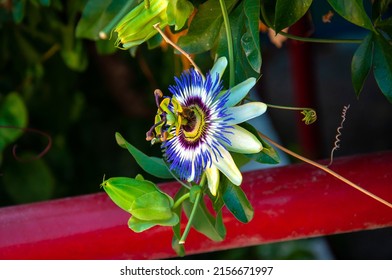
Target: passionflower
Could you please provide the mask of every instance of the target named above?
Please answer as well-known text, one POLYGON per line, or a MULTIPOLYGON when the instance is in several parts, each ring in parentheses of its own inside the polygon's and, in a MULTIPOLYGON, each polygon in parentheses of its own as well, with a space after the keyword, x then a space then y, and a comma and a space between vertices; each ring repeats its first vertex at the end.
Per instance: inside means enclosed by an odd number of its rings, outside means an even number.
POLYGON ((168 87, 173 97, 164 97, 160 90, 156 91, 158 110, 153 128, 147 133, 147 139, 154 143, 158 141, 162 143, 164 158, 173 172, 177 174, 180 179, 189 181, 199 182, 204 171, 211 194, 216 195, 219 183, 219 171, 223 173, 234 185, 240 185, 242 181, 242 175, 229 152, 243 153, 247 154, 260 152, 263 147, 259 140, 252 133, 237 125, 262 114, 266 111, 267 105, 261 102, 251 102, 236 106, 248 93, 256 82, 255 78, 250 78, 228 90, 224 92, 221 77, 227 65, 226 57, 222 57, 217 61, 205 78, 198 72, 192 69, 184 72, 179 78, 175 78, 175 85, 168 87))
POLYGON ((117 25, 114 30, 117 34, 118 38, 116 44, 122 48, 127 49, 139 45, 154 36, 158 31, 153 26, 158 23, 160 23, 160 27, 163 28, 168 25, 167 8, 170 0, 149 0, 149 7, 145 7, 145 3, 142 2, 128 13, 117 25))

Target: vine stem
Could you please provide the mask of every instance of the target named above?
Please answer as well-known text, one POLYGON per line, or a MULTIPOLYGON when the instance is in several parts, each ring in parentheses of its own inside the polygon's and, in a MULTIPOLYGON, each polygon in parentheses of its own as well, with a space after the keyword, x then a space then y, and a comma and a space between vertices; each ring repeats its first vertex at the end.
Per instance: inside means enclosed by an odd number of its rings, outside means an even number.
POLYGON ((190 197, 190 192, 189 192, 185 194, 178 199, 174 204, 172 208, 176 208, 181 205, 181 203, 190 197))
POLYGON ((362 40, 358 39, 335 39, 317 38, 303 37, 294 35, 283 31, 279 31, 278 34, 279 34, 293 40, 305 42, 316 43, 344 43, 359 44, 363 41, 362 40))
POLYGON ((202 192, 201 191, 197 193, 195 201, 190 215, 189 218, 188 222, 181 238, 179 241, 179 244, 184 244, 187 237, 191 228, 193 219, 195 214, 197 210, 197 208, 200 202, 202 192))
POLYGON ((267 136, 263 134, 260 132, 257 133, 261 136, 260 137, 270 142, 275 146, 284 152, 294 157, 320 169, 352 187, 370 197, 390 208, 392 208, 392 204, 385 200, 366 190, 354 183, 350 181, 344 177, 333 171, 326 166, 320 164, 300 155, 285 148, 274 141, 267 136))
POLYGON ((219 0, 222 12, 225 28, 227 39, 228 48, 229 64, 230 75, 229 82, 230 88, 234 86, 235 85, 235 81, 234 60, 233 41, 232 37, 231 28, 229 18, 227 11, 226 5, 224 0, 219 0))
MULTIPOLYGON (((200 202, 200 200, 202 196, 203 191, 201 189, 196 195, 195 201, 186 226, 180 240, 179 239, 179 244, 184 244, 187 237, 190 231, 194 217, 200 202)), ((204 185, 206 180, 206 176, 204 172, 201 179, 199 185, 201 188, 202 189, 204 185)), ((182 198, 181 196, 180 200, 182 198)))
POLYGON ((152 26, 158 31, 165 41, 187 58, 188 60, 193 66, 197 72, 198 72, 204 77, 203 73, 202 72, 195 62, 193 60, 189 54, 187 53, 173 42, 168 38, 160 28, 159 25, 159 23, 156 24, 152 26))

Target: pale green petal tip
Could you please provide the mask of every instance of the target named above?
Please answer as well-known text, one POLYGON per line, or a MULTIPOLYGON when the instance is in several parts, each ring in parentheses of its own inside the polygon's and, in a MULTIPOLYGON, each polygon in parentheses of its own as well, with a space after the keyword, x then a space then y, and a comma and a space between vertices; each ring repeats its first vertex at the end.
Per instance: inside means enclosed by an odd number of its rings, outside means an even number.
POLYGON ((249 120, 259 116, 266 112, 267 106, 265 103, 259 102, 251 102, 239 106, 228 108, 228 112, 232 117, 233 118, 226 123, 229 125, 233 125, 241 123, 249 120))
POLYGON ((220 155, 223 157, 219 157, 217 161, 213 159, 214 163, 214 164, 226 177, 234 184, 239 186, 242 182, 242 175, 235 163, 231 155, 226 149, 227 148, 220 147, 218 148, 220 155))
POLYGON ((256 79, 252 77, 244 81, 231 88, 228 100, 226 104, 227 107, 231 107, 239 103, 246 96, 256 83, 256 79))
POLYGON ((226 57, 221 57, 219 58, 218 58, 210 71, 210 74, 213 79, 217 73, 221 78, 226 68, 228 63, 226 57))
POLYGON ((234 129, 233 134, 230 134, 226 135, 232 144, 226 146, 228 150, 239 153, 251 154, 260 152, 263 148, 262 144, 257 138, 257 137, 245 129, 237 125, 233 125, 234 129))

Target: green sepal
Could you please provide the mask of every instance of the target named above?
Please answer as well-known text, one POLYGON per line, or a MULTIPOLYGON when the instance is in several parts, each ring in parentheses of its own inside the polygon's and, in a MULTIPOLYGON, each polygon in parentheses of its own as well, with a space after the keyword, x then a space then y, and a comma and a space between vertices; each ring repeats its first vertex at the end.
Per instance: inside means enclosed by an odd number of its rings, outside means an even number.
POLYGON ((170 219, 162 220, 150 220, 146 221, 144 220, 140 220, 133 216, 129 219, 128 224, 129 228, 135 232, 139 233, 148 229, 155 226, 174 226, 179 223, 179 219, 177 214, 173 213, 173 214, 170 219))
POLYGON ((116 140, 119 146, 123 148, 128 150, 142 169, 146 172, 156 177, 164 179, 169 179, 173 177, 163 159, 155 157, 150 157, 146 155, 135 147, 129 143, 122 137, 120 133, 117 132, 115 135, 116 140))

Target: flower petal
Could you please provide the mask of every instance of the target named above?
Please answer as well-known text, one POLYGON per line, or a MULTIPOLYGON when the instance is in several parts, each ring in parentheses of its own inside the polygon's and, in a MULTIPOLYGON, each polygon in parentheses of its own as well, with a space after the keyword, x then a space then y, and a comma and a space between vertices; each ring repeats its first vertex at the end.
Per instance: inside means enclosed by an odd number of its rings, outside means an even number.
POLYGON ((206 168, 205 172, 207 177, 208 187, 210 191, 213 196, 216 196, 219 184, 219 171, 217 167, 213 166, 209 168, 206 168))
POLYGON ((223 146, 219 146, 217 147, 221 156, 218 156, 218 158, 212 157, 213 163, 232 183, 239 186, 242 182, 242 175, 231 156, 231 155, 223 146))
POLYGON ((228 63, 226 57, 220 57, 215 63, 210 71, 210 74, 213 79, 215 79, 217 73, 219 76, 219 81, 222 76, 226 68, 228 63))
POLYGON ((248 154, 253 153, 257 153, 261 151, 263 147, 259 140, 256 138, 257 137, 245 129, 237 125, 233 125, 234 129, 232 132, 234 133, 226 133, 225 136, 231 143, 231 145, 228 145, 225 143, 226 148, 230 151, 236 152, 239 153, 244 153, 248 154))
POLYGON ((256 79, 252 77, 238 84, 232 88, 230 89, 230 93, 226 105, 227 107, 231 107, 239 103, 249 92, 251 88, 255 85, 256 81, 256 79))
POLYGON ((227 113, 231 115, 232 119, 227 121, 227 125, 232 125, 241 123, 259 116, 265 112, 267 108, 267 104, 260 102, 250 102, 239 106, 228 108, 227 113))

